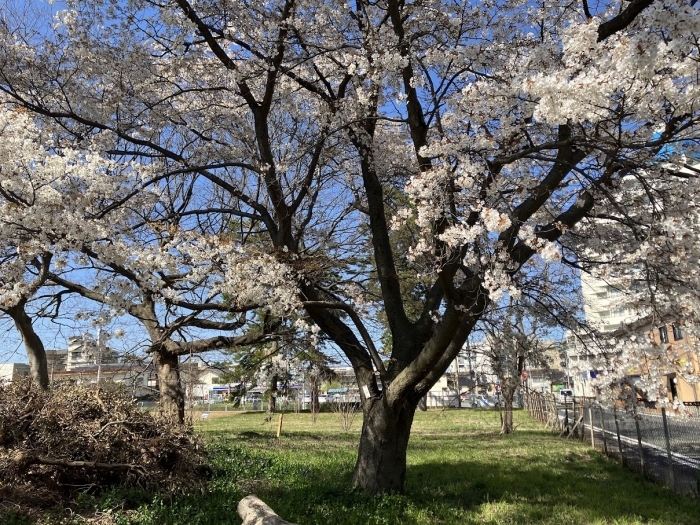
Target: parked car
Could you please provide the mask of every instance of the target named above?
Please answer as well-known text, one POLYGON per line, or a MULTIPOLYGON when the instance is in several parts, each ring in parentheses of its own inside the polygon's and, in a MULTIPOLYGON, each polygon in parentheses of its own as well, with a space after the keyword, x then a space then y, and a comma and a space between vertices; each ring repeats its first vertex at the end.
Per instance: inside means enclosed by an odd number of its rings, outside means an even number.
POLYGON ((482 394, 468 394, 463 401, 462 406, 469 406, 475 408, 491 408, 496 405, 492 402, 482 394))
POLYGON ((565 404, 569 404, 573 403, 573 390, 571 389, 563 389, 559 390, 559 402, 565 404))
POLYGON ((486 402, 492 407, 500 407, 502 404, 500 396, 488 396, 486 397, 485 398, 486 402))

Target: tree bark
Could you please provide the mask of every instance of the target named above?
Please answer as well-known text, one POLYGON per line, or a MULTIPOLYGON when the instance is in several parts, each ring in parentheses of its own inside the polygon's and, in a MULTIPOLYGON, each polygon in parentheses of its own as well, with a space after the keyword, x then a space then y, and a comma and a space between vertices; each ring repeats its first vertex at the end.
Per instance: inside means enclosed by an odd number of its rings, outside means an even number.
POLYGON ((43 389, 48 389, 49 385, 49 380, 46 353, 43 343, 38 335, 34 330, 31 319, 27 314, 22 304, 4 310, 12 318, 23 340, 30 366, 30 371, 33 381, 43 389))
POLYGON ((167 417, 180 424, 184 424, 185 409, 184 396, 180 381, 179 364, 179 359, 177 355, 167 353, 158 351, 153 351, 153 359, 157 374, 160 397, 159 407, 167 417))
POLYGON ((504 408, 503 412, 502 425, 502 434, 508 434, 512 433, 513 429, 513 405, 514 389, 508 389, 504 388, 502 391, 504 408))
POLYGON ((311 383, 311 413, 315 414, 319 413, 320 409, 319 394, 319 388, 320 384, 318 379, 314 378, 311 383))
POLYGON ((353 478, 353 485, 367 493, 373 494, 403 491, 406 471, 406 456, 411 427, 417 404, 406 401, 398 408, 391 408, 383 397, 379 399, 373 398, 365 403, 363 425, 358 455, 353 478))

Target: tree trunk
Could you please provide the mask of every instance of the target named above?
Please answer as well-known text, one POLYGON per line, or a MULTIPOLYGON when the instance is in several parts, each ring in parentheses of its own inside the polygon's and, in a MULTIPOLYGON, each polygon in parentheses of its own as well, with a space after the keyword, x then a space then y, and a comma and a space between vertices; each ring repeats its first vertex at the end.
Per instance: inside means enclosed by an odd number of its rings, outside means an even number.
POLYGON ((267 412, 271 413, 275 412, 276 408, 276 404, 278 376, 277 374, 272 374, 268 387, 268 395, 269 393, 268 401, 268 405, 267 412))
POLYGON ((153 354, 153 359, 157 374, 160 397, 159 406, 165 415, 172 420, 183 425, 185 412, 184 396, 180 381, 179 364, 179 359, 177 355, 173 355, 168 353, 155 351, 153 354))
POLYGON ((320 386, 318 381, 313 381, 311 384, 311 414, 315 414, 319 413, 320 409, 319 394, 319 386, 320 386))
POLYGON ((23 340, 29 362, 32 380, 43 389, 48 389, 49 385, 49 380, 46 353, 43 343, 40 338, 33 329, 32 321, 24 309, 23 305, 17 305, 6 310, 7 314, 12 318, 23 340))
POLYGON ((502 434, 510 434, 513 430, 513 400, 515 389, 513 388, 502 388, 502 392, 504 409, 502 419, 502 434))
POLYGON ((363 424, 357 462, 354 470, 353 485, 365 492, 372 494, 403 491, 406 471, 406 455, 411 427, 417 404, 406 401, 401 408, 391 410, 383 397, 365 403, 363 424))

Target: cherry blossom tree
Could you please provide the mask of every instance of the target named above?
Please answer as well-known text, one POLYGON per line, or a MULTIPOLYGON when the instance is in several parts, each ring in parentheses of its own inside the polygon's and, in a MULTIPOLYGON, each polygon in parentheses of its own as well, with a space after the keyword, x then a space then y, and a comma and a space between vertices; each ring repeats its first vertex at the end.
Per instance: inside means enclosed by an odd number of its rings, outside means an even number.
MULTIPOLYGON (((698 7, 690 0, 562 2, 355 1, 341 5, 305 0, 252 4, 235 0, 75 0, 57 16, 52 34, 31 36, 4 26, 0 35, 0 87, 15 104, 35 114, 53 132, 119 163, 135 160, 155 171, 142 191, 187 192, 155 221, 161 241, 175 246, 150 259, 149 276, 164 268, 176 275, 184 265, 191 288, 176 291, 167 278, 142 278, 154 295, 182 302, 188 293, 202 293, 206 303, 223 309, 224 295, 283 312, 305 312, 317 328, 343 352, 354 369, 362 397, 363 427, 353 484, 370 493, 404 489, 406 450, 416 405, 448 367, 490 305, 523 296, 517 276, 538 274, 553 262, 582 267, 594 256, 611 263, 610 210, 631 194, 624 180, 631 175, 643 191, 666 177, 657 157, 665 146, 683 143, 688 155, 698 149, 698 7), (392 337, 383 360, 364 321, 382 309, 392 337), (396 251, 389 232, 410 222, 415 243, 396 251), (253 256, 244 242, 252 229, 268 236, 253 256), (407 205, 393 210, 384 198, 390 191, 402 194, 407 205), (227 263, 215 285, 208 259, 227 263), (368 294, 370 280, 378 283, 379 294, 368 294), (372 260, 359 256, 370 244, 372 260)), ((674 271, 683 275, 695 246, 689 241, 674 271)), ((674 181, 682 190, 695 188, 695 177, 674 181)), ((642 252, 645 235, 626 236, 642 252)), ((128 254, 143 238, 114 248, 128 254)), ((669 259, 680 254, 674 244, 667 251, 669 259)), ((112 253, 102 263, 108 267, 117 256, 112 253)), ((660 229, 659 239, 668 238, 670 229, 660 229)))
POLYGON ((526 362, 531 367, 547 366, 546 357, 543 352, 547 349, 546 332, 535 317, 523 318, 527 311, 522 305, 515 305, 511 303, 500 315, 492 316, 486 321, 485 353, 494 373, 499 379, 503 405, 501 420, 501 431, 505 434, 513 433, 513 402, 515 394, 521 385, 522 374, 525 369, 526 362))
MULTIPOLYGON (((65 267, 68 255, 78 245, 87 244, 112 235, 107 223, 126 224, 124 209, 111 206, 130 190, 128 180, 141 177, 134 165, 120 166, 88 151, 63 147, 40 129, 26 112, 0 109, 0 174, 0 236, 3 240, 2 259, 0 263, 0 310, 12 318, 25 344, 33 379, 43 388, 47 388, 49 381, 44 347, 27 312, 27 305, 43 286, 47 286, 52 269, 65 267)), ((139 193, 136 202, 149 198, 147 193, 139 193)))
MULTIPOLYGON (((234 286, 223 284, 231 263, 240 279, 263 263, 275 269, 277 278, 285 278, 288 272, 277 263, 259 260, 257 255, 247 256, 237 247, 217 241, 218 257, 210 250, 202 248, 212 241, 200 228, 197 235, 180 233, 176 224, 158 221, 163 211, 174 204, 167 194, 144 189, 144 178, 152 175, 152 169, 132 163, 120 164, 90 152, 63 146, 51 134, 41 130, 25 112, 2 111, 0 164, 4 178, 0 181, 1 233, 6 247, 2 266, 1 309, 13 319, 25 343, 34 379, 44 389, 49 384, 44 345, 35 331, 25 308, 41 287, 52 286, 53 292, 77 294, 118 315, 128 315, 143 326, 158 375, 162 408, 180 421, 184 420, 184 403, 178 369, 180 356, 266 341, 272 329, 268 318, 276 301, 273 296, 284 293, 284 285, 258 279, 259 290, 247 285, 244 295, 236 294, 234 286), (249 301, 251 292, 256 299, 266 295, 267 318, 253 331, 241 335, 246 323, 246 312, 255 308, 249 301), (217 303, 216 298, 226 294, 232 299, 227 303, 217 303), (207 253, 204 263, 196 254, 207 253), (206 336, 206 331, 217 331, 218 335, 206 336), (237 319, 226 319, 236 312, 237 319)), ((57 302, 55 317, 66 316, 57 302)))

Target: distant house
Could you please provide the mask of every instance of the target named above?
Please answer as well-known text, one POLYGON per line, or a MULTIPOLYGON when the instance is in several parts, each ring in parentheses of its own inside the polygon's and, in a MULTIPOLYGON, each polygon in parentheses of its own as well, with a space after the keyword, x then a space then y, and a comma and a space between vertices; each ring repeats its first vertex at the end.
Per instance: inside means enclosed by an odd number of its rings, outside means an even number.
POLYGON ((235 390, 232 385, 222 385, 221 382, 222 369, 211 367, 199 361, 191 361, 180 364, 180 373, 181 383, 184 390, 186 401, 189 405, 199 401, 224 401, 232 390, 235 390))
POLYGON ((138 362, 130 362, 128 363, 108 363, 97 365, 87 365, 74 368, 70 370, 54 371, 52 375, 54 381, 70 381, 78 385, 97 385, 99 375, 99 384, 104 385, 108 383, 120 385, 136 399, 158 398, 157 384, 155 370, 152 364, 145 364, 138 362))
POLYGON ((0 364, 0 382, 5 381, 11 381, 18 378, 27 377, 30 375, 30 368, 28 364, 16 363, 9 363, 7 364, 0 364))

